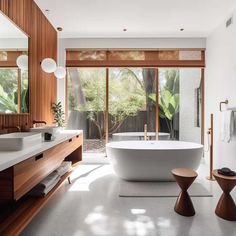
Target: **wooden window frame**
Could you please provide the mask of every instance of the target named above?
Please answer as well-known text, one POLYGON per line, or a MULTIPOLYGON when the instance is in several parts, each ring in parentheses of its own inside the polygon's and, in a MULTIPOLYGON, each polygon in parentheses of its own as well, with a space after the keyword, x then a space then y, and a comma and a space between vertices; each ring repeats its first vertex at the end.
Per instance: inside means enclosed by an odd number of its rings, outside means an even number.
MULTIPOLYGON (((106 102, 105 121, 105 140, 107 144, 108 142, 109 134, 108 130, 109 102, 109 68, 118 67, 126 67, 147 68, 151 68, 155 69, 156 94, 156 101, 155 124, 156 140, 158 140, 159 124, 158 98, 159 94, 158 92, 159 82, 159 68, 197 68, 201 69, 201 81, 202 79, 201 85, 202 95, 201 118, 201 142, 204 146, 204 121, 205 99, 205 87, 204 83, 205 83, 204 79, 205 57, 205 49, 177 49, 179 50, 188 51, 186 50, 195 51, 201 51, 201 60, 152 60, 148 61, 142 60, 143 61, 137 60, 123 60, 125 61, 119 60, 115 61, 103 60, 92 61, 86 60, 82 61, 76 60, 66 60, 66 67, 68 68, 72 67, 84 68, 101 67, 106 68, 106 99, 105 104, 106 102)), ((68 81, 68 77, 66 77, 66 114, 68 114, 68 81)), ((68 52, 73 49, 67 49, 68 52)), ((83 50, 88 50, 87 48, 83 50)), ((100 48, 96 50, 101 50, 100 48)), ((108 49, 107 52, 108 55, 108 49)))

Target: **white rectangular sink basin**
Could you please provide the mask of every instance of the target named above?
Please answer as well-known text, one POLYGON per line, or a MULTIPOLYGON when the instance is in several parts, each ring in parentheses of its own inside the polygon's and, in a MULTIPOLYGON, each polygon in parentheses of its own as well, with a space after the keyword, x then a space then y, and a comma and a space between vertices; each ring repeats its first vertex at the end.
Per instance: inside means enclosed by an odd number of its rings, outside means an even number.
POLYGON ((58 133, 59 133, 62 128, 61 127, 51 126, 44 126, 40 127, 30 128, 30 131, 33 132, 42 133, 42 137, 44 134, 45 133, 49 133, 53 135, 57 134, 58 133))
POLYGON ((0 151, 19 151, 25 149, 23 148, 28 148, 40 143, 41 141, 41 135, 40 133, 26 132, 15 132, 17 133, 12 133, 8 134, 0 135, 0 151))

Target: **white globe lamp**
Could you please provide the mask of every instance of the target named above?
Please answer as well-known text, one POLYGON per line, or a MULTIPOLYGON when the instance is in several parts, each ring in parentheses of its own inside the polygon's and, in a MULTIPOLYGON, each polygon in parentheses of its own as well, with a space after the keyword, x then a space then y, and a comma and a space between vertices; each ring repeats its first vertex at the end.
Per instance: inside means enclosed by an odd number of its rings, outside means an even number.
POLYGON ((51 58, 47 58, 43 59, 43 60, 41 64, 41 67, 44 72, 48 73, 52 73, 56 71, 57 67, 57 65, 55 61, 51 58))
POLYGON ((54 73, 54 76, 55 74, 56 78, 61 79, 65 78, 66 74, 66 69, 64 67, 60 66, 58 66, 54 73))
POLYGON ((18 67, 22 70, 28 70, 28 56, 26 55, 21 55, 17 57, 16 63, 18 67))

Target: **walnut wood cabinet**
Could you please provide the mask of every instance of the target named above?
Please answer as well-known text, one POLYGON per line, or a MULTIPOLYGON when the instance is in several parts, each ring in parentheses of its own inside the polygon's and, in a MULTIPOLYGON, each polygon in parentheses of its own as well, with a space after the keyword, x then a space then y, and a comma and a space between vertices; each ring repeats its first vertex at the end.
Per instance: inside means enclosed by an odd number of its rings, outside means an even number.
POLYGON ((14 201, 19 200, 23 196, 41 181, 48 175, 58 167, 59 167, 63 160, 70 160, 74 164, 82 160, 82 135, 77 135, 51 148, 15 165, 5 170, 0 172, 0 201, 14 201))

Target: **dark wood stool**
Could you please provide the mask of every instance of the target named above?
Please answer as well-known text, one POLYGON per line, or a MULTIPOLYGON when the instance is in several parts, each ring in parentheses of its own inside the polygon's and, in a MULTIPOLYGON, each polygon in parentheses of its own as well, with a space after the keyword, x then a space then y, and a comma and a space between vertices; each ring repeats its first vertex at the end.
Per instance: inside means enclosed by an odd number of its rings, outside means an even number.
POLYGON ((173 169, 172 172, 173 175, 176 180, 182 191, 180 193, 178 197, 174 208, 177 213, 184 216, 191 216, 195 215, 195 211, 190 197, 187 191, 198 175, 196 172, 190 169, 182 168, 176 168, 178 169, 173 169))
POLYGON ((233 199, 230 194, 230 193, 235 186, 236 184, 236 176, 231 176, 233 177, 227 176, 223 176, 225 175, 218 174, 217 170, 213 170, 213 175, 221 188, 223 191, 223 193, 220 198, 215 210, 216 215, 224 219, 231 221, 236 221, 236 206, 233 199))

